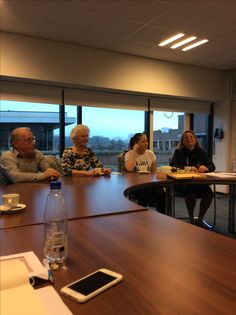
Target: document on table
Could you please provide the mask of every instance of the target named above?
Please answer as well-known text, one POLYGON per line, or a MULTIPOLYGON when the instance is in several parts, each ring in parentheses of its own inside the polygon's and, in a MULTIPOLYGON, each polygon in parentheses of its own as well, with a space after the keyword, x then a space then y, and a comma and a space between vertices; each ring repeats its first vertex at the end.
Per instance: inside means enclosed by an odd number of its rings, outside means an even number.
POLYGON ((29 282, 29 278, 33 276, 39 276, 42 278, 47 279, 48 275, 48 270, 40 262, 34 252, 27 252, 14 255, 4 256, 0 257, 0 298, 1 302, 0 307, 0 315, 13 315, 17 314, 22 315, 56 315, 72 315, 72 314, 53 287, 52 285, 38 289, 34 289, 29 282))
POLYGON ((177 180, 191 179, 204 177, 204 174, 198 173, 182 173, 173 172, 169 173, 166 173, 167 176, 173 178, 177 180))
POLYGON ((210 173, 204 173, 208 176, 211 177, 226 178, 235 178, 236 181, 236 173, 228 172, 212 172, 210 173))

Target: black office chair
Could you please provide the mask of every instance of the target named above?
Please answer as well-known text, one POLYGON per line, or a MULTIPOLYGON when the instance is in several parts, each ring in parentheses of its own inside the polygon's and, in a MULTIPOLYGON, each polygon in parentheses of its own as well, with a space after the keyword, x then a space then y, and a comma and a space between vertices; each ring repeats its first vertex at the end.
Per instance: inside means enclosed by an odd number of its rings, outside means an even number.
POLYGON ((56 170, 61 174, 62 173, 61 160, 61 159, 56 157, 53 155, 45 155, 45 159, 50 166, 50 167, 55 169, 56 170))
POLYGON ((126 171, 125 166, 125 153, 128 151, 124 151, 119 154, 117 159, 119 160, 117 160, 118 164, 118 172, 124 172, 126 171))

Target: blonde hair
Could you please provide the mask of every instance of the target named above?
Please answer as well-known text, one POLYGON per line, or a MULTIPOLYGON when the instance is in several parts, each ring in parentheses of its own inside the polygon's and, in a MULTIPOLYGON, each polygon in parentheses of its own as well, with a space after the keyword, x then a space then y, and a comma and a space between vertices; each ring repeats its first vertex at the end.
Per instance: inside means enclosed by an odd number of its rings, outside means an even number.
POLYGON ((90 132, 89 127, 87 125, 79 124, 78 125, 74 127, 71 131, 70 135, 71 139, 73 142, 75 144, 77 140, 78 134, 83 131, 88 131, 88 133, 90 132))

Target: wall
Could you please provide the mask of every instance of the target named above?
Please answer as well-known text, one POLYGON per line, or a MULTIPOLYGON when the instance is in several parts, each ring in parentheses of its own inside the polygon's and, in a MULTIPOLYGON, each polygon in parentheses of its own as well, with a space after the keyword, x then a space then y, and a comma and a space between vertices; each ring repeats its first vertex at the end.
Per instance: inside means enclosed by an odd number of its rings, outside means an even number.
POLYGON ((231 135, 232 135, 231 139, 231 143, 230 148, 231 146, 230 163, 230 170, 236 172, 236 122, 236 100, 233 100, 231 104, 232 111, 231 122, 231 135))
POLYGON ((1 35, 1 74, 5 76, 34 79, 86 86, 108 88, 122 90, 193 98, 207 100, 222 100, 222 85, 224 77, 222 72, 200 68, 158 61, 95 49, 87 48, 58 42, 11 34, 2 32, 1 35))
MULTIPOLYGON (((161 95, 183 97, 210 101, 216 102, 214 127, 222 127, 225 133, 225 138, 215 142, 215 152, 214 159, 217 169, 225 170, 229 169, 233 154, 235 159, 236 144, 235 143, 235 129, 231 130, 231 105, 229 94, 229 79, 227 73, 223 72, 195 67, 175 64, 101 50, 88 48, 46 40, 12 34, 3 32, 1 35, 1 49, 0 53, 1 59, 0 69, 2 75, 11 77, 24 78, 55 82, 81 86, 97 87, 102 88, 161 95), (231 152, 230 146, 234 146, 234 153, 231 152)), ((236 109, 233 114, 236 118, 236 109)))

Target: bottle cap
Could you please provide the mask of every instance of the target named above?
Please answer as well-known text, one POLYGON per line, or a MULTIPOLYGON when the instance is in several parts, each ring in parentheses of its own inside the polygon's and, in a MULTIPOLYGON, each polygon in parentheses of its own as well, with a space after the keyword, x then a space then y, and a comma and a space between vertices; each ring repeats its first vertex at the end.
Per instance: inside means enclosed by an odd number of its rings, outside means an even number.
POLYGON ((59 181, 51 181, 50 184, 50 188, 53 189, 61 189, 61 182, 59 181))

